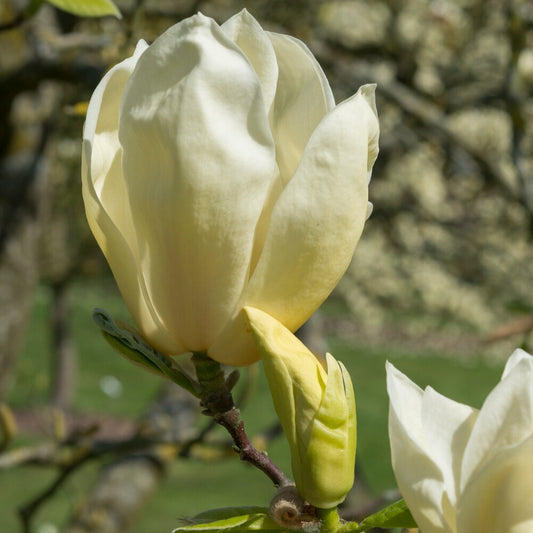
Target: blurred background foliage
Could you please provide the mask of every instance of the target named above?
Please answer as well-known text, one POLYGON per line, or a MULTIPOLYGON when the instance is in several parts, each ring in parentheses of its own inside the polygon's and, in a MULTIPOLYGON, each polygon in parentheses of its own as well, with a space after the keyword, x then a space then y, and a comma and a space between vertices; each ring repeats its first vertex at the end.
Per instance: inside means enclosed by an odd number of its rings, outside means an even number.
MULTIPOLYGON (((326 71, 338 102, 350 95, 363 83, 378 82, 377 101, 382 131, 379 156, 369 190, 374 208, 348 273, 311 326, 309 342, 322 352, 326 346, 351 369, 358 397, 360 486, 366 490, 350 499, 347 507, 360 508, 394 485, 388 455, 384 361, 388 357, 422 385, 431 384, 445 394, 477 406, 497 380, 503 361, 517 345, 530 346, 533 323, 533 286, 531 282, 533 213, 533 4, 528 0, 293 0, 116 0, 123 18, 75 16, 46 3, 30 13, 26 0, 0 0, 0 399, 12 407, 20 430, 9 448, 41 442, 63 442, 77 431, 104 439, 135 435, 148 425, 159 434, 170 424, 164 401, 155 401, 161 384, 120 360, 102 341, 90 317, 92 307, 106 307, 114 316, 128 318, 107 268, 85 222, 79 180, 81 137, 85 105, 106 69, 130 54, 139 37, 151 41, 169 26, 199 10, 221 23, 245 6, 266 29, 295 35, 307 43, 326 71)), ((218 505, 266 504, 272 492, 268 481, 217 447, 217 451, 201 450, 184 461, 168 461, 177 453, 142 451, 157 467, 134 509, 159 485, 145 512, 132 520, 131 509, 111 526, 92 507, 94 492, 105 493, 97 466, 117 454, 104 455, 81 469, 30 514, 24 531, 169 531, 179 518, 218 505)), ((18 531, 16 509, 39 497, 65 470, 68 460, 56 461, 53 469, 3 468, 0 454, 0 503, 5 511, 0 517, 1 531, 18 531)), ((275 418, 262 375, 253 371, 242 380, 254 389, 243 409, 245 420, 277 461, 288 470, 287 450, 281 439, 271 439, 275 418)), ((188 442, 205 421, 197 422, 195 407, 178 398, 189 417, 170 441, 188 442)), ((224 435, 216 432, 209 438, 227 448, 224 435)))

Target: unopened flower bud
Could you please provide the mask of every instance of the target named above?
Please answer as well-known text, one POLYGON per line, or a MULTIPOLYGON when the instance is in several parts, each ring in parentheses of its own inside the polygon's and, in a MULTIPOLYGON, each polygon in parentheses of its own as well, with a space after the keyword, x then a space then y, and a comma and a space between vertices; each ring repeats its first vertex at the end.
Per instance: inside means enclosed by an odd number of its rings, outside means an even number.
POLYGON ((356 422, 355 399, 351 380, 346 368, 327 353, 325 365, 307 349, 303 343, 278 321, 266 313, 248 306, 245 311, 260 353, 276 410, 291 450, 293 475, 299 492, 309 503, 319 508, 332 508, 342 502, 353 484, 356 446, 356 422))

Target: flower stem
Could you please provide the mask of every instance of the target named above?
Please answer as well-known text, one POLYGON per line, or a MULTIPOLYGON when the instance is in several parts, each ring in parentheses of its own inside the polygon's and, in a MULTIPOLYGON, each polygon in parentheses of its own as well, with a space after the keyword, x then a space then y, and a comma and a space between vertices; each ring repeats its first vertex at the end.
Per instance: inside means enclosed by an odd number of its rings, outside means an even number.
POLYGON ((317 512, 318 516, 321 521, 320 533, 335 533, 339 530, 341 526, 340 517, 339 518, 337 507, 327 509, 323 509, 317 508, 317 512))
POLYGON ((290 480, 278 466, 274 464, 268 456, 256 449, 251 443, 246 433, 239 409, 235 405, 231 390, 235 381, 231 374, 227 378, 221 365, 203 354, 197 353, 192 356, 192 361, 196 367, 197 377, 202 389, 200 396, 201 405, 204 409, 203 414, 211 416, 214 421, 226 429, 230 435, 242 461, 246 461, 265 473, 277 487, 291 484, 290 480))

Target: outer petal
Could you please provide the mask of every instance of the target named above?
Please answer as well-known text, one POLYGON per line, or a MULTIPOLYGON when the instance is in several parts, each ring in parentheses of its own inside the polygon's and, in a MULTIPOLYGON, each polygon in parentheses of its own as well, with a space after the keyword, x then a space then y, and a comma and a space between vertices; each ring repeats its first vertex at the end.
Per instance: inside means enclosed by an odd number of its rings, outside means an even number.
POLYGON ((367 172, 373 163, 373 155, 369 157, 369 144, 378 134, 378 121, 368 101, 373 101, 373 86, 365 86, 354 96, 338 106, 321 122, 308 143, 298 169, 274 207, 264 248, 244 296, 245 304, 264 310, 293 331, 305 322, 332 291, 348 267, 365 222, 368 196, 367 172))
POLYGON ((141 264, 146 273, 148 290, 166 327, 177 333, 189 350, 206 350, 233 314, 248 276, 255 228, 267 194, 277 173, 273 146, 258 78, 244 54, 220 29, 213 20, 198 14, 174 26, 153 43, 139 61, 127 87, 122 102, 119 136, 124 149, 123 165, 139 243, 141 264))
POLYGON ((274 101, 270 108, 270 123, 275 142, 276 154, 279 170, 279 176, 271 190, 257 228, 254 251, 251 264, 251 271, 254 270, 263 248, 273 208, 282 191, 294 174, 311 136, 321 121, 335 107, 335 101, 325 74, 314 56, 303 42, 290 36, 268 32, 277 63, 277 83, 274 101))
POLYGON ((273 47, 267 34, 261 27, 254 17, 244 8, 242 11, 235 15, 223 24, 221 28, 226 34, 245 54, 256 72, 261 84, 265 106, 267 114, 269 113, 274 100, 278 78, 278 67, 275 53, 273 47))
POLYGON ((525 360, 530 362, 525 364, 529 366, 533 365, 533 359, 531 355, 525 351, 521 349, 516 349, 511 355, 507 361, 502 375, 502 380, 506 378, 509 373, 519 364, 525 360))
POLYGON ((462 471, 461 488, 465 487, 473 473, 491 460, 495 453, 509 446, 518 445, 532 434, 533 426, 533 356, 524 357, 523 353, 515 352, 509 362, 502 380, 489 395, 484 403, 472 432, 470 441, 464 455, 462 471))
POLYGON ((241 308, 239 312, 227 323, 221 334, 209 348, 207 354, 213 359, 221 363, 234 366, 246 366, 257 362, 261 357, 249 327, 245 312, 241 308))
POLYGON ((102 80, 94 92, 89 105, 84 131, 82 157, 82 191, 89 225, 111 268, 127 306, 142 334, 157 348, 168 353, 179 353, 183 351, 181 344, 164 330, 147 298, 142 275, 137 267, 137 247, 134 233, 131 213, 121 167, 122 150, 118 138, 119 105, 125 85, 139 58, 147 47, 145 41, 140 41, 133 55, 111 69, 102 80))
POLYGON ((279 71, 278 83, 274 105, 271 112, 271 126, 276 145, 276 155, 283 185, 286 185, 293 176, 311 136, 320 122, 334 107, 335 103, 329 84, 323 71, 311 52, 303 42, 290 36, 268 32, 276 54, 279 71))
POLYGON ((422 423, 427 444, 430 455, 440 469, 443 475, 443 495, 441 506, 444 519, 453 531, 455 530, 456 514, 455 509, 458 497, 461 474, 462 458, 478 414, 477 410, 449 399, 428 387, 424 393, 422 409, 422 423))
POLYGON ((389 423, 389 433, 392 463, 399 489, 421 530, 433 533, 449 533, 453 531, 445 519, 443 510, 444 488, 444 475, 441 465, 437 465, 431 454, 427 440, 422 417, 424 392, 391 364, 387 362, 387 387, 390 400, 389 423))
POLYGON ((532 503, 533 487, 533 434, 519 445, 507 447, 498 451, 468 482, 461 497, 458 508, 458 533, 531 533, 533 529, 533 507, 532 503))
MULTIPOLYGON (((264 31, 256 20, 247 10, 243 10, 223 24, 221 28, 236 45, 244 52, 251 63, 260 80, 267 115, 271 114, 278 83, 278 67, 276 55, 268 34, 264 31)), ((254 239, 254 247, 250 264, 250 272, 254 269, 261 252, 264 242, 273 205, 279 196, 283 187, 279 175, 265 201, 265 206, 258 221, 257 227, 254 239)))

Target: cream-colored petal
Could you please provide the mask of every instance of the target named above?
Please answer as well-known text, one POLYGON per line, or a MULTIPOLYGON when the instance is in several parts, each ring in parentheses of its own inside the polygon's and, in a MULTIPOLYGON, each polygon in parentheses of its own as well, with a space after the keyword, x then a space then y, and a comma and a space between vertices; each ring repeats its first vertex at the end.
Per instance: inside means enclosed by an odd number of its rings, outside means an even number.
POLYGON ((131 248, 136 248, 136 240, 133 228, 131 213, 126 189, 121 169, 121 147, 118 137, 118 126, 120 102, 126 84, 139 58, 149 46, 142 39, 137 45, 133 55, 115 66, 106 74, 93 93, 88 108, 83 137, 90 145, 90 160, 86 160, 90 167, 91 181, 100 202, 128 243, 131 248))
POLYGON ((312 134, 318 125, 333 108, 335 103, 328 81, 322 69, 312 54, 304 43, 291 36, 268 32, 276 54, 279 71, 276 94, 270 117, 271 126, 276 146, 276 154, 282 182, 285 186, 293 175, 312 134))
POLYGON ((119 135, 124 149, 123 164, 139 245, 140 258, 149 293, 166 327, 178 335, 189 350, 206 350, 234 313, 248 275, 256 224, 277 171, 273 145, 258 77, 243 53, 221 30, 214 21, 200 14, 176 24, 153 43, 140 59, 127 87, 122 102, 119 135))
MULTIPOLYGON (((273 215, 273 220, 259 269, 255 270, 244 298, 245 305, 255 306, 268 312, 294 331, 312 314, 333 288, 349 263, 368 210, 367 200, 366 173, 375 161, 379 130, 375 110, 373 86, 364 86, 359 93, 333 111, 318 128, 308 147, 307 161, 284 193, 273 215), (323 168, 312 171, 314 159, 323 160, 323 168)), ((248 365, 258 360, 259 355, 242 314, 238 314, 226 326, 209 350, 209 355, 217 361, 236 366, 248 365)))
MULTIPOLYGON (((278 68, 276 55, 268 34, 264 31, 256 20, 245 8, 244 9, 223 24, 221 28, 228 36, 246 55, 258 76, 261 85, 267 116, 271 113, 278 81, 278 68)), ((272 208, 282 189, 281 180, 276 179, 265 201, 265 206, 258 221, 254 241, 254 247, 250 264, 250 270, 253 271, 261 252, 264 243, 272 208)))
POLYGON ((108 261, 127 306, 142 334, 157 348, 167 353, 180 353, 184 350, 178 340, 171 337, 160 324, 146 296, 142 274, 137 270, 136 242, 128 199, 121 169, 121 158, 122 152, 118 137, 119 106, 125 85, 141 54, 147 49, 145 41, 140 41, 133 55, 111 69, 96 88, 89 104, 85 126, 82 155, 82 190, 88 222, 95 237, 108 261))
POLYGON ((250 365, 260 360, 260 354, 250 330, 246 316, 242 308, 226 325, 219 336, 209 348, 207 354, 213 359, 221 363, 238 367, 250 365))
MULTIPOLYGON (((268 196, 264 210, 258 224, 255 239, 255 246, 250 269, 254 270, 264 245, 272 210, 283 189, 292 177, 300 161, 309 139, 320 122, 334 108, 335 102, 328 81, 322 69, 306 45, 301 41, 291 36, 270 32, 266 32, 270 39, 275 54, 277 83, 275 87, 275 98, 270 108, 270 123, 276 147, 276 157, 279 168, 279 175, 268 196)), ((270 50, 267 56, 270 59, 270 50)), ((270 96, 270 90, 266 93, 270 96)))
POLYGON ((373 206, 372 202, 368 202, 367 207, 366 219, 370 218, 371 215, 373 211, 373 206))
POLYGON ((244 304, 264 310, 293 331, 305 322, 330 293, 343 275, 350 262, 366 218, 368 190, 366 175, 369 163, 369 144, 378 134, 377 118, 368 102, 373 100, 374 86, 365 86, 353 97, 336 107, 319 125, 310 139, 297 171, 274 207, 263 251, 244 295, 244 304))
POLYGON ((532 356, 522 357, 518 353, 518 360, 514 358, 502 379, 485 400, 473 429, 469 443, 465 451, 462 469, 461 487, 465 486, 472 474, 490 460, 495 453, 508 446, 512 446, 521 442, 530 435, 533 427, 533 360, 532 356))
POLYGON ((260 81, 267 115, 269 113, 273 103, 278 79, 278 68, 276 58, 273 47, 267 34, 263 30, 255 18, 244 8, 242 11, 235 15, 223 24, 221 28, 225 33, 245 54, 252 65, 260 81))
POLYGON ((521 349, 516 349, 511 355, 507 361, 502 375, 502 380, 519 364, 523 361, 527 361, 526 366, 529 367, 533 367, 533 358, 530 354, 525 351, 521 349))
POLYGON ((389 434, 392 464, 399 489, 421 530, 433 533, 454 533, 444 516, 445 510, 449 505, 446 499, 444 474, 432 457, 422 418, 424 392, 391 364, 387 362, 387 388, 390 400, 389 421, 389 434))
MULTIPOLYGON (((469 479, 459 500, 457 529, 457 533, 529 533, 533 532, 533 506, 532 502, 533 488, 533 435, 530 436, 520 444, 498 450, 486 464, 469 479)), ((533 428, 529 427, 531 433, 533 428)))
POLYGON ((442 511, 446 522, 454 531, 456 518, 455 508, 459 491, 463 455, 471 434, 473 426, 478 415, 478 410, 444 397, 429 387, 424 392, 422 404, 422 423, 429 453, 434 462, 439 466, 443 476, 443 490, 446 496, 442 503, 442 511))

